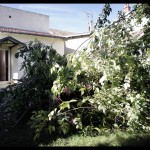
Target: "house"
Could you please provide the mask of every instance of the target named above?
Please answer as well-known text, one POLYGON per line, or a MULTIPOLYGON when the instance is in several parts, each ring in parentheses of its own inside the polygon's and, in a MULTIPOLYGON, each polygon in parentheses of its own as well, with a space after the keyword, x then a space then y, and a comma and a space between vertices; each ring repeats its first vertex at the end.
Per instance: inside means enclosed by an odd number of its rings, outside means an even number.
MULTIPOLYGON (((43 43, 47 45, 52 46, 58 53, 62 55, 66 55, 74 51, 85 41, 89 38, 90 34, 89 32, 80 34, 53 29, 49 29, 49 16, 22 10, 8 7, 4 6, 0 6, 0 85, 5 84, 3 83, 8 83, 13 79, 18 79, 22 77, 24 71, 20 71, 21 63, 23 61, 22 58, 16 59, 15 57, 15 53, 16 53, 19 46, 30 41, 37 39, 43 43), (8 81, 8 82, 4 82, 4 81, 8 81)), ((86 46, 87 42, 85 42, 82 46, 82 47, 86 46)))

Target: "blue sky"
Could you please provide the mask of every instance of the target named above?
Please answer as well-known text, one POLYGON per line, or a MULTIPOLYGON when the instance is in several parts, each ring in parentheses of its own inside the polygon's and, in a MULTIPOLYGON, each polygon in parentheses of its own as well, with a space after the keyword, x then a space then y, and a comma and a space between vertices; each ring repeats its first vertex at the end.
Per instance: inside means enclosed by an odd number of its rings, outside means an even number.
MULTIPOLYGON (((86 13, 84 12, 93 13, 93 23, 95 26, 95 24, 100 13, 104 5, 103 3, 93 3, 87 4, 89 3, 79 4, 49 4, 51 3, 45 4, 41 4, 43 3, 37 4, 39 3, 31 4, 6 4, 2 3, 4 4, 0 4, 1 5, 20 9, 38 13, 48 15, 49 17, 49 27, 52 28, 66 31, 79 33, 88 32, 88 18, 86 13)), ((124 3, 112 3, 114 4, 110 4, 112 9, 112 12, 109 18, 111 19, 109 20, 114 20, 116 16, 118 11, 123 10, 124 3)), ((130 4, 132 10, 132 8, 133 4, 130 4)))

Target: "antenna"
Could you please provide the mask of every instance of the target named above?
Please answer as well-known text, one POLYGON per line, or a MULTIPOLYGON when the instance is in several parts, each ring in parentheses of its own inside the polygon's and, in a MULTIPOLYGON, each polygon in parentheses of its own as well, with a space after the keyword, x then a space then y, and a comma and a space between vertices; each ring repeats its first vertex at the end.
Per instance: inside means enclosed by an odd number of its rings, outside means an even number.
POLYGON ((91 13, 91 31, 93 31, 93 13, 91 13))
POLYGON ((84 11, 86 14, 88 18, 88 30, 90 33, 93 29, 93 13, 91 13, 84 11))

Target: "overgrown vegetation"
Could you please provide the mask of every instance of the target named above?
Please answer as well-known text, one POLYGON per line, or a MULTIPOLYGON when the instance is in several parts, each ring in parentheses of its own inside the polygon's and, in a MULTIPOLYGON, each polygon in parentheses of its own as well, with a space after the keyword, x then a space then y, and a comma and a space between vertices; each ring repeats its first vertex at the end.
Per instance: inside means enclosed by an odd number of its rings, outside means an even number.
POLYGON ((150 132, 150 58, 150 18, 149 14, 150 8, 150 4, 139 4, 135 5, 135 9, 131 12, 129 17, 125 17, 125 13, 119 12, 119 19, 111 24, 107 18, 111 11, 110 5, 106 4, 99 18, 94 31, 90 38, 90 43, 85 49, 76 51, 66 57, 61 56, 51 47, 45 45, 38 41, 31 42, 21 48, 16 57, 22 57, 24 61, 21 68, 24 69, 25 73, 24 77, 20 80, 20 83, 9 87, 1 92, 2 103, 4 98, 8 97, 12 112, 11 115, 14 116, 14 122, 22 120, 30 126, 34 130, 35 136, 35 140, 44 135, 51 135, 56 134, 61 136, 71 133, 79 133, 92 136, 100 135, 104 132, 125 131, 148 133, 150 132), (141 23, 142 18, 147 18, 147 21, 143 27, 143 34, 137 37, 132 24, 133 20, 136 27, 141 23))

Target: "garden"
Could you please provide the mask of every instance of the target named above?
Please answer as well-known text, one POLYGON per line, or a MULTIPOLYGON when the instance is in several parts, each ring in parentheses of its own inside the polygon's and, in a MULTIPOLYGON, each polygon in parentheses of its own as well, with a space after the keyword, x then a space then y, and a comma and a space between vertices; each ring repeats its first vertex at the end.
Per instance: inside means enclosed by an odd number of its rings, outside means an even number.
POLYGON ((109 4, 105 4, 101 14, 100 14, 96 24, 94 30, 89 38, 89 42, 86 48, 82 49, 78 49, 72 53, 65 56, 59 55, 53 47, 44 44, 37 40, 28 43, 19 48, 18 52, 15 54, 16 58, 23 57, 23 61, 21 69, 25 72, 23 77, 17 83, 0 90, 0 146, 90 146, 149 146, 150 134, 150 4, 135 4, 134 9, 126 16, 122 11, 118 12, 118 20, 111 23, 108 18, 112 10, 109 4), (145 18, 147 21, 142 28, 142 33, 135 32, 135 27, 140 25, 145 18))

